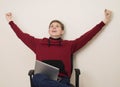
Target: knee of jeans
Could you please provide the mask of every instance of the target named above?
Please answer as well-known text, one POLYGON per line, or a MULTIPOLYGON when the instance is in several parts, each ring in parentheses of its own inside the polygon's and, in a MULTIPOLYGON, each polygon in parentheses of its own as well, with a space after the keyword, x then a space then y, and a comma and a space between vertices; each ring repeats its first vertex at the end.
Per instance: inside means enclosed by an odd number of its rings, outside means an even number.
POLYGON ((46 85, 46 81, 48 78, 46 75, 42 74, 35 74, 33 77, 32 81, 34 86, 37 87, 44 87, 45 83, 46 85))
POLYGON ((46 75, 42 74, 36 74, 33 76, 33 80, 42 81, 48 79, 48 77, 46 75))

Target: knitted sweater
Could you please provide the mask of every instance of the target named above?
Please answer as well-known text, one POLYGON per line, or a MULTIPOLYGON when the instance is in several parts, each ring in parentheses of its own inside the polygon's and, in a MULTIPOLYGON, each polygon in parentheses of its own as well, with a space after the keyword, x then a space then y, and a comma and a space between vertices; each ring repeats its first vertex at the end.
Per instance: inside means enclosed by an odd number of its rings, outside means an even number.
POLYGON ((105 25, 104 22, 101 22, 94 27, 90 30, 78 38, 74 40, 64 40, 60 38, 59 39, 47 38, 41 38, 43 39, 36 38, 26 33, 22 32, 18 26, 12 21, 9 22, 9 23, 11 27, 18 37, 20 39, 36 54, 36 60, 38 60, 46 62, 59 68, 60 68, 60 71, 59 76, 63 76, 67 75, 69 77, 71 76, 72 70, 72 60, 71 56, 78 50, 83 47, 86 43, 94 37, 103 27, 105 25))

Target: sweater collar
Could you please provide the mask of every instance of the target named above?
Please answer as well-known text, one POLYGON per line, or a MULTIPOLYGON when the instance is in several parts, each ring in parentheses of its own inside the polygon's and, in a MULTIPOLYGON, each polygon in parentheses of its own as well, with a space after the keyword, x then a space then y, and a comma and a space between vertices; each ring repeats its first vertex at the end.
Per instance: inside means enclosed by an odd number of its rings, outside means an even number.
POLYGON ((61 41, 62 41, 61 37, 59 38, 55 38, 49 37, 48 42, 48 46, 50 47, 52 43, 53 42, 57 42, 60 47, 61 45, 61 41))
POLYGON ((48 37, 50 38, 48 39, 55 40, 61 40, 61 37, 57 38, 48 37))

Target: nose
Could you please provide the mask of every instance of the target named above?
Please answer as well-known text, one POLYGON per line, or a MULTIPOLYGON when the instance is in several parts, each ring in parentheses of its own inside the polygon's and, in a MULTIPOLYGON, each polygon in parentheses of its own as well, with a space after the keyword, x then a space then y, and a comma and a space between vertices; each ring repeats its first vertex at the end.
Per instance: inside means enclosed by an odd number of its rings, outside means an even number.
POLYGON ((56 27, 53 27, 53 29, 56 29, 56 27))

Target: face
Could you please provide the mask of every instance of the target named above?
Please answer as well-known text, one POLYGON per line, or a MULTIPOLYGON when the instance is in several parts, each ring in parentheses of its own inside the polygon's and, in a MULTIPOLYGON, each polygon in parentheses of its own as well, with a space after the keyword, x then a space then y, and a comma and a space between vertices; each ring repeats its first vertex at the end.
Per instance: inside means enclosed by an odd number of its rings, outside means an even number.
POLYGON ((55 22, 53 22, 49 27, 49 31, 50 37, 55 38, 59 38, 63 35, 64 31, 59 23, 55 22))

